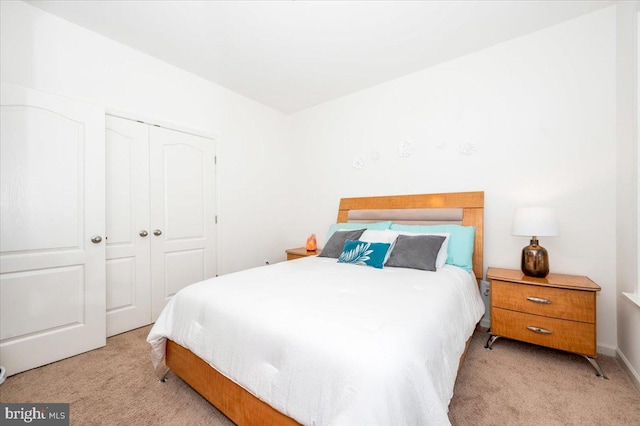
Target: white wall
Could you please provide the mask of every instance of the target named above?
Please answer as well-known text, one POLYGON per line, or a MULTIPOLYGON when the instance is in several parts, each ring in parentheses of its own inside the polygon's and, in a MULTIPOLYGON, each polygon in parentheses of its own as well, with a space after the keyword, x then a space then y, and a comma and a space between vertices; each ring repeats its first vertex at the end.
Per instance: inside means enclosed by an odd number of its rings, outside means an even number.
POLYGON ((640 55, 638 25, 638 13, 640 2, 626 2, 620 4, 617 9, 617 169, 617 284, 618 352, 623 361, 635 378, 636 384, 640 389, 640 307, 622 294, 624 292, 635 293, 638 283, 638 218, 639 187, 638 178, 638 122, 640 118, 637 105, 638 93, 638 69, 637 62, 640 55))
POLYGON ((63 20, 23 2, 1 1, 0 6, 1 25, 0 44, 1 62, 0 75, 3 81, 30 87, 101 105, 110 110, 118 110, 218 136, 219 215, 222 246, 222 264, 218 266, 218 273, 226 273, 262 264, 265 258, 284 260, 285 239, 281 230, 288 222, 285 215, 289 192, 285 174, 273 172, 289 166, 285 115, 179 69, 63 20))
POLYGON ((291 224, 291 231, 299 240, 312 231, 318 233, 320 247, 324 243, 326 230, 335 217, 340 197, 481 190, 485 191, 485 266, 519 268, 520 250, 529 240, 509 235, 513 209, 518 206, 537 205, 557 207, 561 236, 540 239, 549 252, 552 272, 587 275, 603 288, 598 297, 598 345, 612 355, 616 345, 616 12, 614 6, 546 29, 295 114, 291 118, 291 136, 297 162, 295 193, 300 202, 297 211, 306 220, 291 224), (396 154, 399 143, 409 141, 416 147, 412 156, 402 159, 396 154), (461 155, 457 148, 463 143, 474 143, 477 149, 472 155, 461 155), (361 171, 352 167, 353 158, 364 157, 365 165, 361 171))

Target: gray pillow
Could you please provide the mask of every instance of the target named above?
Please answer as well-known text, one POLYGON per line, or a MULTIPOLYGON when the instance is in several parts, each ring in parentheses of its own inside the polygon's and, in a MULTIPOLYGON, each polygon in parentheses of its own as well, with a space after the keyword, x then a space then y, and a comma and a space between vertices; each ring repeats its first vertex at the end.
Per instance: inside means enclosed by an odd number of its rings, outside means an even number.
POLYGON ((360 237, 365 230, 366 229, 358 229, 360 230, 338 231, 334 232, 333 234, 327 242, 318 257, 338 258, 341 254, 343 250, 345 243, 346 239, 353 240, 359 240, 360 237))
POLYGON ((421 235, 413 236, 399 235, 389 258, 385 266, 392 267, 402 267, 430 271, 436 271, 436 259, 439 251, 446 237, 442 236, 428 235, 421 235))

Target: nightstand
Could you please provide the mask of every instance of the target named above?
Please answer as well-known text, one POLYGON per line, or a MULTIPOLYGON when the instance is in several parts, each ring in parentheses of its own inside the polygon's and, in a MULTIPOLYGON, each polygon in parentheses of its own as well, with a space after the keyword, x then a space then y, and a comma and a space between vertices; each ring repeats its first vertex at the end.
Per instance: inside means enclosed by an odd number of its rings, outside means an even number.
POLYGON ((596 340, 596 294, 601 288, 587 277, 552 273, 544 278, 527 277, 520 270, 489 268, 486 275, 491 281, 491 321, 490 336, 485 347, 491 349, 493 344, 498 338, 503 337, 575 353, 584 356, 594 368, 598 376, 605 377, 597 361, 596 340))
POLYGON ((314 256, 320 254, 322 250, 318 249, 314 251, 307 251, 305 247, 299 247, 301 248, 287 249, 286 251, 287 257, 287 261, 301 258, 310 256, 314 256))

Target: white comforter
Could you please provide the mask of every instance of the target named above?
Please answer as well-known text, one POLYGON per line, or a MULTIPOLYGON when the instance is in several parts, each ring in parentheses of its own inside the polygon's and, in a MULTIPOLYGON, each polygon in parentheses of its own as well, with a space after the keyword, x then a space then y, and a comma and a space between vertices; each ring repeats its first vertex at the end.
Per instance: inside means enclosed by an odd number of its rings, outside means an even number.
POLYGON ((484 312, 484 307, 473 275, 459 268, 447 265, 435 273, 402 268, 375 269, 370 267, 336 263, 335 259, 310 257, 248 270, 204 281, 185 288, 175 295, 158 318, 147 339, 152 346, 153 362, 156 367, 164 360, 166 337, 189 349, 220 372, 281 412, 306 425, 448 425, 448 405, 452 396, 459 360, 468 339, 484 312))

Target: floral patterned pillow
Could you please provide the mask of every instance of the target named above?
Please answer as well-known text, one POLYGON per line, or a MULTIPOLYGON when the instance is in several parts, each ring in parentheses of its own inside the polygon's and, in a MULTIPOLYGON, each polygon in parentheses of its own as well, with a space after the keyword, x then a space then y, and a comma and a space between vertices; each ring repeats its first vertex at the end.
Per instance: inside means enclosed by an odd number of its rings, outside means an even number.
POLYGON ((338 263, 353 263, 353 264, 370 266, 382 269, 386 255, 391 245, 387 243, 376 243, 353 240, 346 240, 342 253, 338 259, 338 263))

